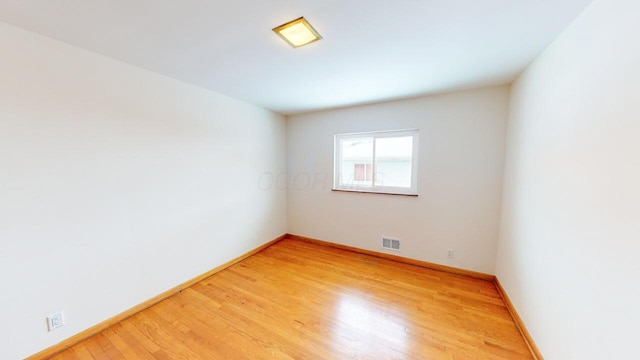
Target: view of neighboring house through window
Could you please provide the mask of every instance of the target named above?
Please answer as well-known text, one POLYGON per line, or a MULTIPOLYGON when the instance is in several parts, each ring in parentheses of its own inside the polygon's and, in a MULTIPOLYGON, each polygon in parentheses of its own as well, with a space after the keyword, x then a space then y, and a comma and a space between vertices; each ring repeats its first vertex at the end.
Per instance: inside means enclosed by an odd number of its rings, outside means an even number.
POLYGON ((410 195, 417 195, 417 162, 418 130, 403 130, 401 131, 391 131, 349 134, 340 134, 335 136, 335 166, 334 189, 339 190, 373 192, 410 195))
POLYGON ((373 177, 373 165, 371 164, 361 163, 357 163, 355 164, 354 165, 354 180, 359 181, 371 181, 373 177))

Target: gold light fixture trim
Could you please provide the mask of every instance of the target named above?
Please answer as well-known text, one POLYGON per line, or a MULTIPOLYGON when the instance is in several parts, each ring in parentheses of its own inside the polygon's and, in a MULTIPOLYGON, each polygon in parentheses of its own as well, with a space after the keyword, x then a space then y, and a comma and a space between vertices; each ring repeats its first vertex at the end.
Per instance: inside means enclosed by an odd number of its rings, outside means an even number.
POLYGON ((295 48, 303 46, 322 39, 322 37, 309 23, 303 16, 297 19, 279 26, 273 29, 272 30, 293 47, 295 48))

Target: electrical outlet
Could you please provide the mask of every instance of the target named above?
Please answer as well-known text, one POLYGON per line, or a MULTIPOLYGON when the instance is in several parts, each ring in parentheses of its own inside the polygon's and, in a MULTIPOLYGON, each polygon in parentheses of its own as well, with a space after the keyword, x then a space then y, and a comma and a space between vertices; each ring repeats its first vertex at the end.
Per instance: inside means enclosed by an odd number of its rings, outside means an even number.
POLYGON ((454 249, 447 249, 447 258, 453 259, 454 257, 454 249))
POLYGON ((65 325, 64 318, 64 313, 65 312, 61 311, 59 312, 51 315, 47 317, 48 331, 52 331, 59 328, 64 326, 65 325))

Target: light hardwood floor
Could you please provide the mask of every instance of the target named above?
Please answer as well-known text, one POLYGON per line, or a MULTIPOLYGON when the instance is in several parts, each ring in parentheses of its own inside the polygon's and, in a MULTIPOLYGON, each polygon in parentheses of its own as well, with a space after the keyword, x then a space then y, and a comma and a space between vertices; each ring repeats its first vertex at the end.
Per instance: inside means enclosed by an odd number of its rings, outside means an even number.
POLYGON ((299 240, 285 239, 255 255, 70 348, 50 359, 362 359, 531 359, 530 353, 492 282, 441 272, 299 240))

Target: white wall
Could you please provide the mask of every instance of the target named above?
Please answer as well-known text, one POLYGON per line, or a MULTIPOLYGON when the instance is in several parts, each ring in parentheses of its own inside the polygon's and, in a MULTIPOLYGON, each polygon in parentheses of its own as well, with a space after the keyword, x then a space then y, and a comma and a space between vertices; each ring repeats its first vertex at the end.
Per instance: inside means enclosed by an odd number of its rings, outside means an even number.
POLYGON ((0 220, 0 308, 4 325, 0 329, 0 359, 17 359, 35 353, 258 246, 286 232, 286 192, 258 187, 261 174, 285 172, 285 120, 280 116, 257 107, 118 62, 0 23, 0 220), (67 326, 48 334, 44 317, 63 309, 66 313, 67 326))
POLYGON ((402 256, 487 273, 494 273, 502 186, 504 140, 508 108, 508 86, 484 89, 292 116, 287 121, 287 153, 290 184, 288 194, 288 212, 289 232, 355 247, 382 252, 381 236, 390 236, 402 239, 402 256), (338 192, 332 192, 334 134, 343 133, 418 128, 420 132, 418 197, 338 192), (446 258, 446 248, 455 248, 455 258, 451 260, 446 258))
POLYGON ((546 359, 640 359, 640 349, 637 344, 637 325, 640 321, 639 258, 640 250, 640 40, 640 2, 633 0, 596 0, 571 27, 522 74, 512 87, 505 173, 505 186, 497 274, 546 359))

